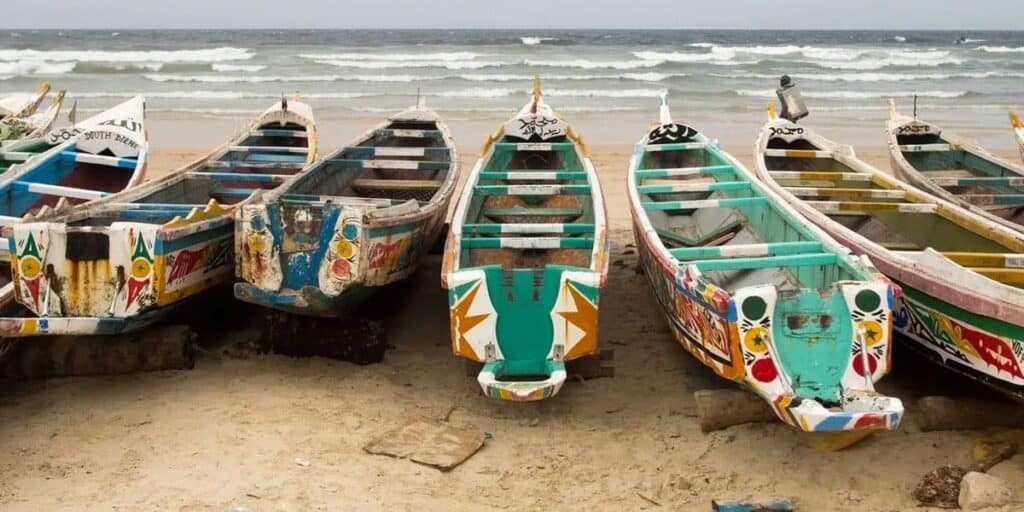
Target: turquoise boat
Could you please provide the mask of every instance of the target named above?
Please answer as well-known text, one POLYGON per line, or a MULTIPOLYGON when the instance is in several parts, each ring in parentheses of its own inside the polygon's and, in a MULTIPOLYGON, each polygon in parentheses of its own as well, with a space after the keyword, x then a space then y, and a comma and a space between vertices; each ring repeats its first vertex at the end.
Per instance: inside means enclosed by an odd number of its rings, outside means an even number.
POLYGON ((890 117, 886 125, 886 133, 892 171, 902 180, 931 194, 951 202, 1009 228, 1024 231, 1024 167, 992 154, 971 139, 952 133, 932 123, 900 114, 890 99, 889 110, 890 117))
POLYGON ((604 202, 598 178, 581 137, 543 101, 538 80, 529 103, 487 140, 481 156, 468 178, 451 222, 442 271, 442 284, 448 289, 453 353, 484 365, 476 378, 485 395, 502 400, 534 402, 557 394, 566 380, 566 362, 598 353, 598 298, 607 274, 609 244, 604 202))
POLYGON ((873 384, 890 370, 894 302, 899 291, 865 259, 858 258, 800 216, 788 203, 760 184, 742 164, 694 128, 673 121, 663 97, 660 120, 636 145, 627 176, 630 209, 642 266, 673 333, 686 350, 720 376, 736 382, 763 398, 783 422, 805 431, 893 430, 900 424, 904 409, 899 399, 877 394, 873 384))
POLYGON ((375 291, 409 277, 441 233, 458 177, 458 157, 452 135, 441 117, 421 103, 387 119, 296 177, 291 183, 241 208, 234 235, 237 254, 235 297, 241 300, 293 314, 315 317, 343 317, 375 291))

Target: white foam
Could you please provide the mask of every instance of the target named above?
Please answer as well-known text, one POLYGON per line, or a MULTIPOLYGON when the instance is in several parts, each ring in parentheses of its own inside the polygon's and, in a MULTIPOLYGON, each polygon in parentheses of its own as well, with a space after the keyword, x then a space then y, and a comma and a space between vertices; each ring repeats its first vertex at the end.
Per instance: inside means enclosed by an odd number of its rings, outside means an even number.
POLYGON ((995 46, 979 46, 975 49, 977 50, 989 53, 1024 53, 1024 47, 1017 47, 995 46))
POLYGON ((906 37, 905 37, 897 35, 893 37, 893 40, 897 42, 906 42, 906 37))
MULTIPOLYGON (((148 99, 180 99, 203 100, 231 100, 269 98, 280 98, 282 94, 271 92, 227 91, 212 91, 197 90, 193 91, 167 91, 145 92, 81 92, 69 93, 69 96, 80 98, 107 98, 130 97, 141 95, 148 99)), ((337 93, 322 93, 300 94, 299 98, 322 99, 348 99, 369 97, 384 96, 385 93, 339 92, 337 93)))
POLYGON ((75 66, 75 62, 52 62, 28 59, 11 62, 0 62, 0 74, 20 76, 39 75, 60 75, 72 72, 75 66))
POLYGON ((349 52, 347 53, 313 54, 299 54, 300 57, 316 61, 327 60, 353 60, 402 62, 411 61, 461 61, 471 60, 487 55, 471 52, 440 52, 413 54, 407 53, 401 54, 379 53, 361 53, 349 52))
POLYGON ((430 67, 443 68, 452 70, 471 69, 481 69, 489 67, 499 67, 505 64, 500 62, 470 61, 447 61, 443 60, 435 61, 376 61, 354 60, 316 60, 315 62, 322 64, 345 68, 370 69, 413 68, 426 68, 430 67))
POLYGON ((520 37, 522 44, 530 46, 543 44, 545 42, 549 42, 558 41, 558 38, 550 37, 520 37))
POLYGON ((431 94, 431 96, 457 98, 465 98, 470 97, 487 98, 502 97, 524 92, 520 89, 504 88, 472 88, 472 89, 436 92, 431 94))
MULTIPOLYGON (((982 72, 920 73, 915 74, 907 73, 883 73, 873 72, 851 73, 793 73, 789 74, 792 78, 803 80, 833 82, 837 81, 846 82, 897 82, 917 80, 945 80, 957 78, 976 79, 1007 78, 1024 78, 1024 72, 1011 72, 989 71, 982 72)), ((780 76, 776 74, 750 73, 739 73, 729 74, 709 73, 709 76, 730 79, 748 79, 777 80, 780 76)))
POLYGON ((609 90, 601 89, 582 90, 568 89, 563 90, 557 89, 551 89, 544 92, 545 96, 558 97, 584 97, 607 98, 655 98, 660 96, 664 89, 613 89, 609 90))
POLYGON ((165 51, 139 51, 69 50, 33 50, 29 49, 19 50, 8 49, 0 50, 0 61, 16 61, 28 59, 63 62, 216 62, 252 59, 255 55, 247 48, 221 47, 209 49, 165 51))
POLYGON ((268 66, 262 65, 251 65, 229 64, 214 63, 212 66, 213 71, 222 72, 258 72, 263 70, 268 66))
MULTIPOLYGON (((803 97, 822 99, 868 99, 898 97, 910 97, 914 96, 936 98, 959 98, 967 95, 968 91, 893 91, 879 92, 857 91, 838 91, 820 92, 811 91, 802 93, 803 97)), ((769 98, 775 97, 776 93, 773 89, 756 90, 740 89, 735 91, 739 96, 769 98)))
POLYGON ((659 66, 664 63, 664 60, 611 61, 594 61, 582 59, 574 60, 544 60, 526 59, 522 62, 527 66, 548 67, 579 68, 580 69, 618 69, 622 70, 647 68, 659 66))
POLYGON ((278 82, 331 82, 343 79, 342 75, 302 75, 280 76, 238 75, 186 75, 164 74, 147 74, 143 77, 149 80, 159 82, 186 82, 209 83, 255 83, 278 82))

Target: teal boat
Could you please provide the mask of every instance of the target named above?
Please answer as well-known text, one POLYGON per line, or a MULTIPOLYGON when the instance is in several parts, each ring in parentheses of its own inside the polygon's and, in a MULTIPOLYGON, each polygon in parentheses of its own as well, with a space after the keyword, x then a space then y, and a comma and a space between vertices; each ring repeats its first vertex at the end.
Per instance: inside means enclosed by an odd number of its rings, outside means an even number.
POLYGON ((598 352, 598 298, 607 273, 609 247, 604 203, 597 175, 581 138, 543 101, 538 81, 528 104, 486 141, 482 156, 468 178, 451 223, 442 272, 442 283, 448 289, 453 353, 484 365, 477 379, 486 396, 510 401, 535 401, 556 395, 566 380, 566 361, 594 355, 598 352))
POLYGON ((804 431, 893 430, 899 426, 904 409, 899 399, 878 395, 873 383, 890 371, 893 307, 898 290, 865 260, 854 256, 822 231, 807 222, 788 204, 758 182, 743 165, 694 128, 673 121, 663 97, 660 122, 638 142, 629 167, 627 181, 635 237, 643 268, 673 333, 686 350, 720 376, 736 382, 763 398, 783 422, 804 431))

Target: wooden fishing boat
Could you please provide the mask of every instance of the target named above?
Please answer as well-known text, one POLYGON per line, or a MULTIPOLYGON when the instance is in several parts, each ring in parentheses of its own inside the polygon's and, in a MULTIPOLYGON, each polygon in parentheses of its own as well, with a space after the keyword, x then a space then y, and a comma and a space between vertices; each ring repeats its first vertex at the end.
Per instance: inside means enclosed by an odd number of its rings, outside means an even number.
MULTIPOLYGON (((63 205, 5 230, 12 239, 14 296, 18 304, 0 312, 0 333, 8 337, 59 334, 108 334, 132 330, 153 322, 187 298, 233 278, 233 209, 261 192, 283 185, 315 160, 317 141, 311 107, 303 103, 283 100, 263 113, 236 137, 207 156, 174 173, 126 191, 73 208, 63 205)), ((123 157, 92 157, 86 162, 113 161, 120 166, 128 166, 123 157)), ((84 144, 88 131, 73 138, 84 144)))
POLYGON ((1016 112, 1012 111, 1010 113, 1011 125, 1014 130, 1016 140, 1018 144, 1020 151, 1022 161, 1024 161, 1024 124, 1016 112))
POLYGON ((876 394, 873 384, 890 370, 892 309, 898 291, 864 259, 855 257, 821 230, 807 224, 786 202, 760 184, 742 164, 695 129, 673 121, 663 97, 660 121, 636 146, 628 171, 628 191, 634 230, 642 265, 673 333, 686 350, 720 376, 737 382, 764 398, 783 422, 805 431, 877 430, 898 428, 903 412, 901 400, 876 394))
POLYGON ((33 94, 21 94, 9 96, 0 100, 0 145, 3 151, 9 151, 13 146, 22 141, 40 138, 52 129, 61 108, 66 91, 61 89, 51 101, 49 107, 40 112, 40 108, 50 89, 49 83, 43 83, 38 92, 33 94))
POLYGON ((432 246, 442 230, 458 176, 458 157, 451 133, 441 117, 418 101, 417 106, 392 116, 299 175, 293 182, 239 209, 234 243, 238 258, 236 275, 241 281, 233 288, 238 299, 291 313, 320 317, 341 317, 373 291, 409 277, 416 269, 424 253, 432 246))
POLYGON ((581 137, 543 101, 538 79, 529 103, 488 139, 466 183, 451 223, 442 270, 442 282, 449 293, 452 345, 454 354, 484 364, 477 379, 487 397, 514 401, 540 400, 557 394, 567 377, 565 362, 598 353, 598 298, 607 274, 609 245, 605 207, 599 180, 581 137))
POLYGON ((909 345, 950 368, 1020 399, 1024 393, 1024 235, 906 184, 858 159, 851 147, 839 145, 802 126, 772 117, 762 129, 754 150, 758 176, 808 218, 856 253, 868 256, 882 272, 901 286, 903 293, 894 313, 894 328, 914 342, 909 345))
POLYGON ((890 117, 885 128, 893 172, 901 179, 925 191, 1014 229, 1024 229, 1024 168, 991 154, 972 140, 946 132, 936 125, 900 114, 896 109, 894 102, 890 99, 889 108, 890 117))

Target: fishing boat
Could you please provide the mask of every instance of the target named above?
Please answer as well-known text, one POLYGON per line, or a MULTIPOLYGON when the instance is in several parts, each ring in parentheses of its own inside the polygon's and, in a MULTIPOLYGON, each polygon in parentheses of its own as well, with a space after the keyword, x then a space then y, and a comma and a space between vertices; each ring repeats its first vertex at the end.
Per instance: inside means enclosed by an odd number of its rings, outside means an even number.
POLYGON ((51 88, 49 83, 44 82, 36 93, 17 93, 0 98, 0 143, 5 149, 9 145, 20 140, 39 137, 51 129, 58 115, 65 94, 64 90, 59 91, 52 101, 50 107, 40 113, 39 109, 44 102, 51 88))
POLYGON ((899 178, 925 191, 1014 229, 1024 229, 1024 168, 992 154, 970 139, 946 132, 936 125, 898 113, 894 102, 890 99, 886 133, 892 169, 899 178))
POLYGON ((908 345, 947 367, 1015 397, 1024 397, 1024 235, 902 182, 858 159, 851 147, 838 144, 786 119, 776 119, 772 107, 769 121, 762 128, 755 147, 755 160, 758 176, 803 215, 856 253, 868 256, 883 273, 903 288, 893 316, 895 329, 913 342, 908 345))
POLYGON ((1010 112, 1011 125, 1014 130, 1016 140, 1020 150, 1022 162, 1024 159, 1024 124, 1017 113, 1013 111, 1010 112))
POLYGON ((467 180, 451 222, 442 269, 442 284, 448 290, 453 351, 456 355, 484 364, 476 379, 487 397, 513 401, 536 401, 556 395, 566 380, 566 362, 598 353, 598 297, 607 275, 609 245, 605 204, 598 178, 582 138, 544 102, 538 79, 528 104, 487 139, 480 157, 467 180))
MULTIPOLYGON (((262 192, 284 185, 315 160, 317 139, 312 110, 304 102, 281 100, 251 123, 231 141, 183 169, 137 187, 78 206, 61 205, 5 230, 11 238, 14 296, 18 304, 0 312, 0 334, 9 337, 62 334, 108 334, 130 331, 154 322, 184 300, 217 285, 230 282, 233 276, 233 210, 262 192)), ((128 168, 125 156, 91 156, 84 160, 97 166, 100 161, 128 168)), ((73 137, 81 145, 98 138, 84 132, 73 137)), ((140 160, 144 159, 145 147, 136 142, 140 160)))
POLYGON ((891 430, 899 426, 904 409, 900 400, 876 393, 874 383, 890 371, 892 309, 898 290, 865 259, 855 257, 821 230, 807 224, 788 203, 758 182, 749 170, 700 131, 673 120, 663 96, 660 120, 637 144, 629 166, 627 181, 633 227, 642 266, 674 335, 687 351, 720 376, 739 383, 764 399, 784 423, 804 431, 891 430))
POLYGON ((235 234, 235 249, 238 255, 234 293, 238 299, 290 313, 318 317, 342 317, 374 291, 409 277, 441 232, 458 176, 458 157, 450 129, 436 113, 417 100, 417 106, 391 116, 307 170, 290 183, 239 208, 235 234))

